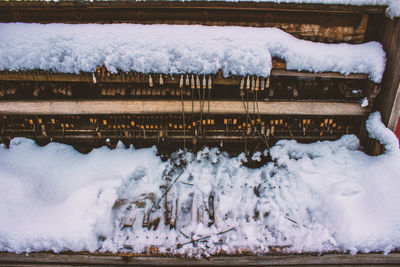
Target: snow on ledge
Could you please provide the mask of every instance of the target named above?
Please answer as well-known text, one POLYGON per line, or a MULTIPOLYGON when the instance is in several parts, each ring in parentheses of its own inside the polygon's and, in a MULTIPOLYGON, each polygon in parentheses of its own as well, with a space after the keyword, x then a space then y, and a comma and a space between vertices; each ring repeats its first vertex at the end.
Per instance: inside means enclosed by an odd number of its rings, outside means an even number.
POLYGON ((386 56, 381 44, 374 42, 356 45, 346 44, 326 44, 300 40, 281 30, 274 28, 220 27, 200 26, 113 24, 109 25, 87 24, 82 25, 9 23, 0 25, 1 38, 0 47, 0 70, 27 70, 40 69, 66 73, 93 72, 98 65, 105 65, 111 71, 134 71, 146 73, 168 73, 172 74, 187 73, 210 74, 222 69, 225 76, 230 75, 249 75, 269 76, 272 67, 271 58, 278 57, 285 60, 288 69, 292 70, 316 72, 363 73, 369 74, 374 82, 380 83, 385 68, 386 56))

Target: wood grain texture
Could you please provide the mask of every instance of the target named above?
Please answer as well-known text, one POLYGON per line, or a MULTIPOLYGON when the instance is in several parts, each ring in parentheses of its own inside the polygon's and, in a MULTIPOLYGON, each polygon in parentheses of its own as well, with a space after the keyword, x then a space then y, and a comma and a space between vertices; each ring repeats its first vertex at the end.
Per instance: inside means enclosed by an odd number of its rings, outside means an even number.
POLYGON ((328 254, 320 256, 310 255, 276 255, 254 256, 214 256, 206 259, 204 258, 199 259, 191 258, 159 256, 124 254, 118 254, 74 253, 63 253, 59 254, 51 253, 30 253, 29 255, 8 253, 0 253, 0 265, 13 266, 62 265, 86 265, 121 266, 131 265, 150 266, 160 265, 191 266, 210 266, 214 265, 223 266, 234 266, 249 265, 264 266, 268 265, 276 266, 323 265, 361 265, 365 266, 400 265, 400 253, 392 253, 388 255, 378 254, 359 254, 355 255, 341 254, 328 254))
POLYGON ((381 112, 383 121, 390 129, 394 131, 396 127, 400 113, 400 41, 400 18, 391 19, 387 18, 386 21, 386 25, 382 34, 382 42, 387 55, 387 60, 386 69, 384 73, 382 84, 382 91, 377 100, 377 109, 381 112))
MULTIPOLYGON (((55 115, 68 114, 72 115, 95 114, 182 114, 182 101, 172 100, 157 101, 147 100, 78 100, 76 101, 4 101, 0 102, 0 114, 18 114, 55 115)), ((356 103, 344 103, 308 101, 302 102, 280 101, 258 102, 259 114, 282 115, 364 115, 368 114, 370 110, 362 107, 356 103)), ((209 110, 211 114, 246 114, 246 109, 243 101, 210 101, 210 106, 209 110)), ((184 110, 187 114, 192 112, 192 101, 184 101, 184 110)), ((193 113, 201 113, 200 101, 193 101, 193 113)), ((257 106, 253 107, 253 102, 250 101, 248 111, 251 114, 253 110, 257 110, 257 106)), ((208 112, 208 104, 206 100, 203 105, 203 113, 208 112)))
POLYGON ((62 1, 58 2, 32 1, 0 1, 0 22, 70 23, 129 23, 152 24, 169 24, 231 26, 276 27, 290 33, 299 38, 310 40, 326 42, 345 42, 360 43, 364 41, 367 28, 369 14, 384 14, 385 6, 359 6, 339 5, 267 3, 259 2, 251 2, 193 1, 99 1, 62 1))
MULTIPOLYGON (((93 83, 93 78, 92 73, 73 74, 63 73, 52 73, 41 71, 26 71, 16 72, 0 71, 0 81, 36 81, 41 82, 41 81, 64 82, 84 82, 93 83)), ((305 77, 349 79, 368 79, 368 74, 350 74, 346 75, 333 72, 316 73, 306 72, 302 72, 278 69, 272 69, 271 76, 305 77)), ((119 73, 104 77, 97 75, 96 79, 98 83, 107 82, 148 83, 148 74, 140 74, 134 75, 123 73, 119 73)), ((241 77, 237 76, 233 76, 226 78, 222 77, 213 79, 213 84, 218 85, 239 85, 241 77)), ((175 75, 164 78, 164 84, 178 84, 180 75, 175 75)))

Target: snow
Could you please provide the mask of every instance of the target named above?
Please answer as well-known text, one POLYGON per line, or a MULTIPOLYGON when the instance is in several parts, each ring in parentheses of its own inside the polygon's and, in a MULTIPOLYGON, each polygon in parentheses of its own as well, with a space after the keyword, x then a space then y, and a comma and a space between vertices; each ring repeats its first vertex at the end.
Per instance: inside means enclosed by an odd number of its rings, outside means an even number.
POLYGON ((369 102, 367 97, 364 97, 361 101, 361 107, 363 107, 364 108, 369 106, 369 102))
POLYGON ((163 73, 174 74, 185 73, 210 74, 222 69, 225 76, 230 75, 250 75, 269 76, 272 66, 271 57, 278 57, 285 60, 288 69, 292 70, 316 72, 367 73, 373 81, 380 83, 385 68, 386 56, 381 44, 374 42, 354 45, 348 44, 325 44, 297 39, 284 31, 274 28, 219 27, 188 25, 155 25, 111 24, 107 25, 87 24, 82 25, 9 23, 0 25, 2 39, 0 43, 0 70, 31 70, 38 69, 69 73, 94 72, 98 65, 105 65, 111 72, 126 71, 135 71, 145 73, 163 73))
MULTIPOLYGON (((125 148, 121 142, 116 149, 99 148, 86 155, 78 153, 70 146, 54 143, 39 148, 32 140, 21 138, 12 139, 9 149, 2 145, 0 151, 0 251, 25 252, 48 250, 58 251, 69 250, 76 251, 147 252, 155 246, 157 251, 191 256, 208 255, 223 251, 230 253, 250 250, 254 253, 270 252, 277 247, 283 247, 283 252, 317 252, 336 251, 356 253, 378 251, 388 253, 400 247, 400 210, 398 189, 400 185, 400 153, 398 139, 381 123, 379 113, 373 113, 367 121, 367 129, 371 137, 378 139, 385 147, 385 153, 379 156, 370 156, 359 150, 359 142, 355 135, 347 135, 338 140, 301 144, 291 140, 281 140, 269 151, 272 161, 257 169, 249 169, 243 165, 244 155, 231 158, 216 148, 210 149, 206 148, 196 154, 178 152, 167 162, 160 161, 155 148, 139 149, 125 148), (142 226, 148 215, 151 223, 160 220, 156 228, 154 223, 149 229, 142 226), (205 238, 200 242, 190 243, 191 239, 205 238), (167 187, 169 192, 164 196, 167 187)), ((253 158, 258 161, 262 154, 258 153, 253 158)))

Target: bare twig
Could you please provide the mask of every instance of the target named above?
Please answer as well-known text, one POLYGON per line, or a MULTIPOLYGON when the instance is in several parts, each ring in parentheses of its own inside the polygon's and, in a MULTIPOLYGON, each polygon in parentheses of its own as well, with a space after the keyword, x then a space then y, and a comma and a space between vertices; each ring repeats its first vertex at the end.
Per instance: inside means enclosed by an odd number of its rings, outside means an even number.
MULTIPOLYGON (((177 248, 181 248, 183 246, 188 244, 193 243, 207 239, 211 237, 213 235, 209 235, 198 239, 194 239, 185 243, 179 244, 178 243, 177 248)), ((217 233, 216 235, 221 235, 231 231, 235 229, 237 227, 232 227, 234 228, 231 228, 225 231, 217 233)))
POLYGON ((286 219, 296 224, 298 223, 292 219, 288 218, 289 217, 284 216, 286 219))
POLYGON ((180 177, 184 172, 184 168, 182 171, 169 186, 159 200, 156 205, 156 207, 159 207, 159 205, 162 200, 171 188, 180 177))

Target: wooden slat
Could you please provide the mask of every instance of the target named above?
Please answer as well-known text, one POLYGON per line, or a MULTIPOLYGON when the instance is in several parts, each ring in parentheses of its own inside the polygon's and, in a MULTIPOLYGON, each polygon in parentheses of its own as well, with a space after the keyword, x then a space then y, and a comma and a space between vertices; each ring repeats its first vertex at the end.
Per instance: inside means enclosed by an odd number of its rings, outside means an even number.
POLYGON ((271 72, 271 76, 286 76, 305 77, 309 77, 330 78, 351 79, 368 79, 368 75, 366 74, 349 74, 347 75, 339 73, 333 72, 314 73, 310 72, 301 71, 301 72, 297 71, 283 70, 274 70, 274 68, 271 72))
POLYGON ((241 266, 245 265, 274 266, 280 266, 335 265, 360 265, 365 266, 400 265, 400 253, 392 253, 388 255, 378 254, 359 254, 355 255, 343 254, 327 254, 319 256, 311 255, 277 255, 255 256, 215 256, 207 258, 196 258, 174 257, 127 254, 62 253, 58 254, 41 252, 43 253, 17 254, 2 252, 0 255, 0 264, 9 266, 26 264, 29 266, 44 265, 48 266, 53 265, 82 265, 123 266, 130 266, 134 265, 147 266, 171 265, 180 266, 216 266, 241 266))
POLYGON ((371 5, 350 5, 330 4, 294 3, 282 3, 246 1, 239 2, 219 1, 145 1, 147 2, 139 1, 122 0, 112 1, 98 1, 94 2, 90 1, 70 1, 66 0, 60 1, 36 1, 25 0, 21 1, 0 1, 0 7, 4 8, 7 7, 19 8, 29 10, 35 10, 35 8, 67 8, 104 9, 127 8, 131 7, 144 8, 196 8, 201 9, 205 8, 212 9, 220 8, 227 9, 248 9, 271 10, 281 11, 302 12, 345 13, 350 14, 359 13, 382 14, 385 12, 386 6, 371 5))
POLYGON ((245 1, 241 2, 205 1, 88 1, 54 1, 49 2, 41 1, 0 1, 0 22, 25 22, 48 23, 56 22, 69 23, 129 23, 152 24, 176 24, 193 25, 197 24, 227 26, 276 27, 288 32, 299 38, 325 42, 343 42, 362 43, 365 38, 369 14, 384 14, 385 6, 321 5, 315 4, 282 4, 245 1))
MULTIPOLYGON (((160 140, 160 138, 156 136, 134 136, 127 138, 122 137, 121 135, 117 135, 105 134, 103 136, 99 137, 94 133, 90 135, 86 134, 80 134, 51 135, 52 140, 55 141, 59 140, 64 141, 87 141, 89 142, 99 140, 103 141, 107 138, 111 138, 120 140, 141 141, 149 141, 156 142, 160 140)), ((229 142, 242 142, 246 140, 260 140, 260 137, 258 135, 254 136, 236 136, 214 135, 209 135, 204 137, 200 135, 196 141, 219 142, 222 140, 229 142)), ((302 136, 279 135, 275 135, 268 138, 269 140, 274 139, 285 139, 305 141, 320 140, 335 140, 341 137, 336 135, 314 136, 308 136, 310 135, 302 136)), ((10 140, 16 136, 22 137, 35 138, 36 140, 43 139, 48 140, 50 136, 39 135, 29 134, 27 133, 22 135, 19 131, 18 135, 9 134, 1 135, 1 138, 10 140)), ((193 135, 186 134, 185 136, 181 135, 170 135, 165 139, 169 142, 181 142, 185 139, 190 142, 193 140, 193 135)))
MULTIPOLYGON (((38 72, 34 75, 33 72, 8 72, 4 71, 0 73, 0 80, 9 81, 36 81, 43 82, 41 81, 62 82, 84 82, 91 83, 94 81, 91 73, 78 74, 58 73, 54 73, 38 72)), ((313 77, 347 79, 368 79, 368 74, 350 74, 346 75, 338 73, 330 72, 320 73, 302 72, 286 70, 273 70, 271 72, 271 76, 280 76, 303 77, 313 77)), ((147 75, 129 75, 121 74, 119 75, 112 75, 109 77, 97 77, 97 82, 119 82, 142 83, 147 83, 148 81, 147 75)), ((219 78, 213 79, 213 84, 218 85, 239 85, 241 77, 237 76, 233 76, 226 78, 219 78)), ((174 75, 174 80, 169 77, 164 79, 164 84, 178 84, 180 75, 174 75)))
MULTIPOLYGON (((144 100, 79 100, 75 101, 4 101, 0 102, 0 114, 52 114, 56 115, 65 114, 77 115, 90 114, 161 114, 163 113, 182 114, 182 102, 173 100, 158 101, 144 100)), ((258 102, 258 106, 260 114, 282 115, 364 115, 368 113, 370 109, 362 108, 358 103, 346 103, 324 102, 311 101, 305 102, 273 101, 275 102, 258 102)), ((246 110, 242 101, 210 101, 210 107, 209 109, 211 114, 246 114, 246 110)), ((184 109, 186 113, 192 113, 192 101, 184 101, 184 109)), ((201 113, 199 101, 193 101, 194 113, 201 113)), ((203 109, 204 114, 208 111, 208 105, 206 100, 203 109)), ((253 103, 249 103, 249 111, 253 110, 253 103)))
POLYGON ((382 42, 387 55, 387 62, 382 84, 382 93, 377 97, 378 108, 382 115, 382 120, 391 130, 395 131, 400 114, 400 38, 400 18, 390 19, 388 17, 383 33, 383 38, 382 42))

